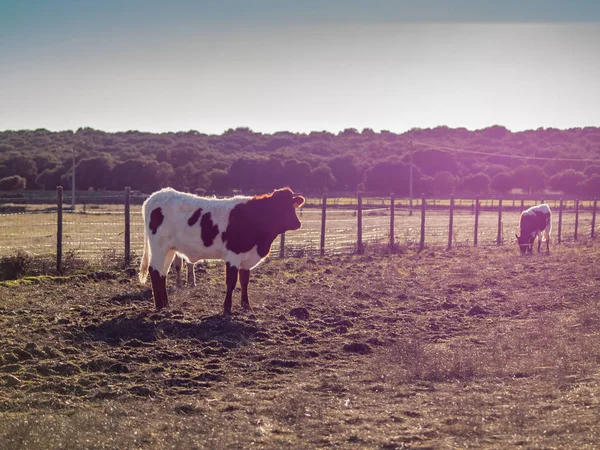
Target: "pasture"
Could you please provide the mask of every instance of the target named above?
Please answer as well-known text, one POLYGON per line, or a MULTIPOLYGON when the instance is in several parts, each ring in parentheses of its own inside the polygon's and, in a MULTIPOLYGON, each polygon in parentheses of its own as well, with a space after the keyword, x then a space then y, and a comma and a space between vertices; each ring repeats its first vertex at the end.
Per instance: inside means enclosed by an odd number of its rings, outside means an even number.
POLYGON ((0 384, 0 447, 4 449, 106 449, 371 448, 375 449, 532 448, 596 448, 600 438, 600 248, 595 240, 583 238, 553 246, 551 253, 520 257, 516 245, 453 248, 431 247, 419 253, 411 246, 401 246, 396 254, 370 251, 363 255, 341 254, 271 259, 253 271, 249 287, 253 313, 241 313, 237 290, 230 322, 220 317, 225 286, 222 263, 207 263, 197 267, 199 287, 175 289, 171 277, 171 308, 154 312, 149 285, 139 286, 134 269, 72 274, 64 277, 32 277, 0 284, 0 384))

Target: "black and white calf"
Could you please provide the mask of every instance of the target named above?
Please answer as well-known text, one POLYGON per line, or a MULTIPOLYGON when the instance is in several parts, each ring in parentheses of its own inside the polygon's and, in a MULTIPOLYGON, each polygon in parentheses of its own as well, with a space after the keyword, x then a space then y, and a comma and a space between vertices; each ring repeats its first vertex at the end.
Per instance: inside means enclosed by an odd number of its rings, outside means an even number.
POLYGON ((532 253, 533 242, 538 238, 538 253, 540 250, 543 233, 546 243, 548 253, 549 251, 550 234, 552 227, 552 215, 550 207, 546 204, 541 204, 532 207, 521 213, 520 220, 520 234, 516 236, 520 248, 521 254, 532 253))
POLYGON ((241 284, 242 308, 251 310, 247 292, 250 270, 260 263, 269 253, 273 242, 280 233, 301 228, 301 224, 296 215, 296 209, 304 203, 304 197, 295 194, 288 188, 277 189, 273 193, 253 197, 243 196, 221 199, 201 197, 167 188, 153 193, 142 205, 145 231, 144 250, 139 272, 140 282, 144 283, 150 273, 156 309, 161 309, 169 305, 166 287, 166 276, 176 254, 183 256, 187 262, 195 263, 200 260, 211 259, 225 260, 226 266, 226 295, 224 303, 224 315, 231 314, 232 293, 237 283, 238 275, 241 284))

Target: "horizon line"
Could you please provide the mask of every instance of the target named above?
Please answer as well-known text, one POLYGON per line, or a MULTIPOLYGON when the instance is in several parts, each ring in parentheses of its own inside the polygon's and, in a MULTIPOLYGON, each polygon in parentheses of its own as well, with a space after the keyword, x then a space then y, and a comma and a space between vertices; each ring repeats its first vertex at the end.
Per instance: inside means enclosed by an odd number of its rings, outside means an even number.
POLYGON ((466 130, 472 132, 481 131, 496 127, 503 128, 512 133, 517 133, 544 130, 556 130, 560 131, 581 130, 589 128, 600 128, 600 125, 586 125, 562 128, 554 126, 540 126, 536 128, 527 128, 514 130, 504 125, 499 124, 495 124, 479 128, 470 128, 462 126, 456 127, 445 125, 438 125, 431 127, 421 127, 417 126, 409 128, 404 131, 393 131, 388 129, 380 128, 379 131, 371 127, 364 127, 360 129, 356 127, 348 127, 334 131, 325 129, 313 129, 309 131, 289 130, 266 131, 256 130, 251 127, 242 125, 238 126, 234 126, 224 129, 221 133, 211 132, 206 132, 196 129, 160 131, 151 131, 135 129, 126 129, 110 131, 104 129, 87 126, 82 126, 75 129, 70 128, 60 129, 49 129, 44 127, 30 128, 10 129, 0 130, 0 133, 11 132, 26 132, 45 131, 53 133, 60 133, 69 132, 76 133, 82 130, 92 130, 110 134, 132 133, 163 134, 195 133, 205 135, 222 135, 232 131, 246 131, 256 134, 265 134, 270 135, 283 133, 298 134, 327 133, 335 135, 344 133, 345 131, 355 130, 359 135, 366 131, 370 131, 377 134, 386 133, 401 135, 417 130, 433 130, 439 128, 445 128, 453 130, 466 130))

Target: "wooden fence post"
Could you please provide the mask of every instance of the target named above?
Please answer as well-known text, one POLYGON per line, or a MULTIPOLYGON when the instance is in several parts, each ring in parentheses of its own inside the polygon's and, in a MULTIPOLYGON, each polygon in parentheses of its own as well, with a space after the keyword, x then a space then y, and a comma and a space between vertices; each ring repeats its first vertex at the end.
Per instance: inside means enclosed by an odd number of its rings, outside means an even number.
POLYGON ((426 207, 426 203, 425 194, 422 194, 421 207, 421 232, 419 248, 419 252, 423 250, 424 249, 425 235, 425 221, 426 207))
POLYGON ((591 224, 591 238, 594 238, 595 230, 596 213, 597 207, 597 198, 594 198, 593 203, 592 219, 591 224))
POLYGON ((475 211, 474 232, 474 246, 476 247, 478 243, 478 227, 479 209, 480 207, 479 196, 476 196, 475 203, 475 211))
POLYGON ((362 235, 362 193, 358 191, 357 198, 357 250, 358 254, 362 254, 364 250, 363 248, 362 235))
POLYGON ((451 195, 450 198, 449 222, 448 241, 448 245, 447 250, 451 249, 452 245, 453 229, 453 224, 454 202, 454 195, 451 195))
POLYGON ((285 249, 284 251, 285 245, 285 233, 281 233, 280 238, 280 249, 279 256, 280 258, 284 258, 285 254, 285 249))
POLYGON ((502 198, 498 198, 498 223, 497 240, 497 244, 499 247, 502 243, 502 198))
POLYGON ((561 233, 562 225, 563 205, 563 200, 562 197, 559 201, 559 214, 558 223, 557 242, 560 243, 561 241, 561 233))
POLYGON ((391 194, 390 205, 390 237, 389 235, 390 241, 390 248, 391 252, 394 252, 395 244, 394 240, 395 236, 394 224, 395 216, 395 194, 393 193, 391 194))
POLYGON ((327 195, 323 193, 322 204, 322 213, 321 232, 320 251, 320 255, 323 256, 324 255, 325 245, 325 240, 326 218, 326 209, 327 195))
POLYGON ((575 201, 575 223, 574 238, 575 242, 577 239, 578 231, 579 211, 579 201, 577 198, 575 201))
POLYGON ((61 274, 62 266, 62 244, 63 222, 63 187, 58 185, 57 190, 57 245, 56 266, 57 272, 61 274))
POLYGON ((125 213, 124 221, 125 225, 124 236, 124 243, 125 247, 124 258, 124 266, 127 267, 130 265, 131 259, 130 221, 130 214, 131 192, 131 188, 126 186, 125 190, 125 194, 124 215, 125 213))

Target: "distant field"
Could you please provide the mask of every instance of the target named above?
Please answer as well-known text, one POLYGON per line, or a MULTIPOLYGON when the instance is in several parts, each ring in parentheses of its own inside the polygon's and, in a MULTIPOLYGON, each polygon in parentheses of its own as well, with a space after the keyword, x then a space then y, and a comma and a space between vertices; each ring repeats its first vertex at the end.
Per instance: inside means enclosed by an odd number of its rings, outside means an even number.
MULTIPOLYGON (((123 258, 125 240, 124 209, 123 205, 93 205, 86 207, 85 212, 80 206, 75 213, 68 210, 63 211, 63 253, 71 252, 84 259, 97 262, 108 256, 123 258)), ((56 255, 57 212, 47 206, 27 206, 22 213, 0 215, 0 257, 16 254, 20 249, 34 255, 56 255)), ((325 255, 352 253, 356 251, 358 230, 356 210, 348 206, 340 206, 346 203, 341 199, 335 207, 328 208, 326 218, 325 255)), ((320 207, 308 207, 300 210, 299 214, 303 229, 286 234, 285 252, 294 255, 319 254, 322 213, 320 207)), ((363 210, 363 243, 366 249, 389 245, 390 210, 388 204, 363 210)), ((417 245, 420 239, 421 207, 415 207, 411 216, 408 208, 396 206, 395 214, 395 245, 417 245)), ((427 209, 425 224, 425 246, 447 247, 448 243, 449 214, 446 209, 427 209)), ((452 246, 472 246, 474 241, 474 216, 470 208, 455 209, 452 239, 452 246)), ((485 246, 496 245, 498 230, 498 212, 482 208, 479 218, 478 245, 485 246)), ((131 205, 131 249, 133 258, 140 255, 143 247, 143 226, 141 218, 141 205, 131 205)), ((505 245, 513 245, 515 241, 514 235, 518 230, 519 213, 518 209, 502 211, 501 242, 505 245)), ((561 231, 562 240, 574 240, 575 216, 574 209, 564 209, 561 231)), ((584 204, 579 216, 578 237, 590 236, 592 215, 589 205, 584 204)), ((558 231, 558 215, 555 210, 553 222, 555 238, 558 231)), ((278 255, 280 242, 276 240, 272 251, 274 256, 278 255)), ((327 205, 336 204, 331 198, 327 205)), ((318 205, 318 200, 312 199, 313 204, 318 205)), ((433 200, 427 203, 433 207, 433 200)), ((509 209, 511 203, 504 206, 509 209)))

